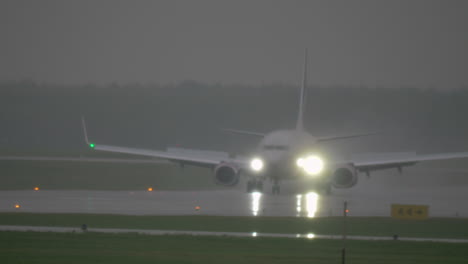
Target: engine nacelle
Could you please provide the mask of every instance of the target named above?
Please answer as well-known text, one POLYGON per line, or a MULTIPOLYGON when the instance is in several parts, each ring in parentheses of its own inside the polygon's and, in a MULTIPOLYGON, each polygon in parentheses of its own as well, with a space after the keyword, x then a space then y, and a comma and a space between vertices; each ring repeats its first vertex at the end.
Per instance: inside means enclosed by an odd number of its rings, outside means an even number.
POLYGON ((240 176, 239 169, 238 169, 234 166, 226 163, 222 163, 215 167, 214 172, 214 177, 216 184, 222 185, 225 186, 232 186, 236 185, 239 181, 240 176))
POLYGON ((356 185, 358 179, 356 170, 355 169, 352 165, 343 165, 345 166, 341 166, 337 167, 332 171, 331 184, 334 188, 342 189, 346 188, 350 188, 356 185))

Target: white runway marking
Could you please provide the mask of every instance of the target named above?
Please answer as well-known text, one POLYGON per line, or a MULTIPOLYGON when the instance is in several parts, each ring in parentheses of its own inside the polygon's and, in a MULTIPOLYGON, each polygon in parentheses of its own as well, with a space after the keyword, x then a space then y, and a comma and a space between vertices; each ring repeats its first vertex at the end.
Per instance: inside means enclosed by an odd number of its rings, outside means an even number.
MULTIPOLYGON (((102 228, 88 228, 87 232, 110 233, 135 233, 149 235, 184 235, 207 236, 219 236, 242 237, 263 237, 286 238, 319 239, 328 239, 341 240, 343 236, 335 235, 301 234, 286 234, 247 232, 223 232, 201 231, 162 230, 130 229, 102 228)), ((42 232, 51 232, 68 233, 83 232, 81 228, 63 227, 26 226, 16 226, 0 225, 0 231, 20 231, 25 232, 29 231, 42 232)), ((403 241, 426 242, 457 243, 468 243, 468 239, 451 239, 429 238, 420 238, 402 237, 397 240, 403 241)), ((347 236, 348 239, 353 240, 362 240, 381 241, 396 240, 392 237, 357 236, 347 236)))

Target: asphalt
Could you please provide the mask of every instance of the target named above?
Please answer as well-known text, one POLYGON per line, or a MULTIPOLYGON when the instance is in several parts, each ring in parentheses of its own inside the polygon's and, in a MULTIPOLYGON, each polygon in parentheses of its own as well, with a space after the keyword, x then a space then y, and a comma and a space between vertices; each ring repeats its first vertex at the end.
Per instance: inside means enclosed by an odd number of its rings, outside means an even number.
MULTIPOLYGON (((183 235, 206 236, 214 236, 247 237, 268 237, 310 239, 329 239, 340 240, 344 237, 336 235, 322 235, 309 233, 307 234, 287 234, 247 232, 223 232, 201 231, 160 230, 132 229, 100 228, 88 228, 84 230, 80 228, 66 227, 55 227, 33 226, 18 226, 0 225, 0 231, 20 231, 25 232, 29 231, 40 232, 76 233, 90 232, 107 233, 135 233, 149 235, 183 235)), ((468 243, 468 239, 451 239, 429 238, 423 238, 401 237, 397 238, 391 237, 365 236, 347 236, 347 239, 352 240, 366 240, 379 241, 398 240, 403 241, 426 242, 458 243, 468 243)))
POLYGON ((261 215, 270 216, 301 216, 305 217, 322 216, 342 216, 344 201, 348 202, 349 216, 391 216, 391 204, 420 205, 429 206, 429 217, 468 217, 468 207, 465 203, 468 199, 468 170, 452 168, 448 171, 437 166, 417 166, 408 168, 401 174, 396 170, 375 173, 369 178, 361 174, 357 185, 348 189, 334 189, 331 195, 313 194, 311 182, 306 180, 298 181, 282 182, 281 195, 270 195, 271 183, 265 181, 264 194, 251 194, 245 193, 243 180, 237 188, 226 188, 213 191, 194 190, 190 191, 160 191, 157 186, 153 186, 153 191, 141 190, 114 191, 66 190, 41 190, 0 191, 0 212, 79 213, 145 215, 213 215, 236 216, 261 215))
POLYGON ((331 195, 314 194, 306 191, 285 193, 280 195, 262 194, 248 194, 241 190, 191 191, 161 191, 156 188, 151 192, 146 190, 128 191, 94 191, 46 190, 0 191, 0 212, 74 213, 115 214, 138 215, 213 215, 236 216, 261 215, 270 216, 301 216, 305 217, 322 216, 337 216, 342 215, 344 201, 348 204, 349 216, 391 216, 391 204, 425 205, 429 207, 429 217, 468 217, 468 208, 466 204, 468 194, 466 186, 440 186, 432 188, 395 187, 377 188, 360 186, 354 189, 342 190, 337 190, 331 195))

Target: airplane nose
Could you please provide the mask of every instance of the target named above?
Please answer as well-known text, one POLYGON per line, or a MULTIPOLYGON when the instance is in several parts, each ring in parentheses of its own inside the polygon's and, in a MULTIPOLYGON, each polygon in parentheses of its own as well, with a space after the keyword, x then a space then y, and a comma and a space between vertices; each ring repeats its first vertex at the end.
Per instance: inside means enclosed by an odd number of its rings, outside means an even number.
POLYGON ((266 163, 269 164, 276 164, 280 162, 280 161, 284 159, 282 153, 276 152, 265 152, 263 156, 266 163))

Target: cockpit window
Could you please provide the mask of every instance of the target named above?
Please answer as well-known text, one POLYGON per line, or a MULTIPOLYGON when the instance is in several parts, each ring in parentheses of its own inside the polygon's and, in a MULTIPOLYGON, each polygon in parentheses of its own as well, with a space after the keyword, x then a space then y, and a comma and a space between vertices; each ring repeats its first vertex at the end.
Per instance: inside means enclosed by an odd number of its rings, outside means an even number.
POLYGON ((288 148, 288 146, 280 145, 265 145, 264 148, 266 150, 287 150, 288 148))

